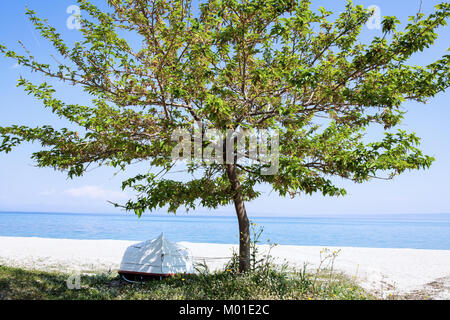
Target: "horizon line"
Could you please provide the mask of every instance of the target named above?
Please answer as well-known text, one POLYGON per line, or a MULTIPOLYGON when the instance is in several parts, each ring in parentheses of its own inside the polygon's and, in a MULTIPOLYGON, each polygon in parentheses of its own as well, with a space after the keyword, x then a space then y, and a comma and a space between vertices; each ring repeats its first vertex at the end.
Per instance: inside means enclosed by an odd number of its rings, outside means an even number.
MULTIPOLYGON (((261 213, 255 216, 248 212, 249 217, 262 218, 304 218, 325 217, 356 216, 360 217, 379 216, 395 216, 418 215, 448 215, 450 212, 431 212, 426 213, 316 213, 292 215, 273 215, 261 213)), ((74 212, 52 211, 18 211, 0 210, 0 214, 4 213, 31 214, 61 214, 84 215, 137 215, 132 212, 74 212)), ((236 213, 227 213, 221 212, 216 215, 215 213, 208 214, 204 212, 191 214, 186 212, 180 213, 175 213, 163 212, 161 213, 145 213, 141 216, 150 216, 159 217, 174 216, 193 217, 191 218, 200 217, 234 217, 236 213)))

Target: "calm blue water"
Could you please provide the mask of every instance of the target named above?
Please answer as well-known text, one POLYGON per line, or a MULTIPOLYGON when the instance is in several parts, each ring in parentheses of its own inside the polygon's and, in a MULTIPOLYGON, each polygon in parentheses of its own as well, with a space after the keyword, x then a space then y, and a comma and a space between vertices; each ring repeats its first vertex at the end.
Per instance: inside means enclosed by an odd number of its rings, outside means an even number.
MULTIPOLYGON (((148 240, 163 232, 170 240, 179 241, 220 243, 238 243, 236 217, 201 216, 145 215, 139 219, 133 214, 80 214, 58 213, 24 213, 0 212, 0 236, 41 237, 53 238, 94 239, 148 240)), ((450 249, 450 214, 424 214, 418 215, 345 216, 341 217, 297 217, 293 218, 273 217, 258 217, 251 220, 264 229, 261 239, 262 244, 269 238, 271 243, 312 246, 347 246, 389 248, 450 249)))

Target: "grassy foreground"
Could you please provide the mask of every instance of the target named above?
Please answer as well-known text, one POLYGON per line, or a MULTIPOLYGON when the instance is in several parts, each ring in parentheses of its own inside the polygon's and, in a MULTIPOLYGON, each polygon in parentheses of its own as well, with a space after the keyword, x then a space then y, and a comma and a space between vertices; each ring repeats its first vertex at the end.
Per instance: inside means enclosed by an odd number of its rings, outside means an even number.
POLYGON ((213 273, 205 271, 195 275, 185 276, 176 276, 161 280, 152 280, 143 283, 131 284, 124 281, 116 274, 81 275, 80 289, 69 289, 67 285, 68 274, 26 270, 4 266, 0 266, 0 299, 81 299, 85 300, 108 299, 155 299, 159 300, 194 299, 269 299, 273 300, 284 299, 373 299, 351 281, 335 274, 332 279, 329 275, 324 274, 319 276, 303 272, 280 272, 270 269, 265 270, 261 269, 244 274, 236 274, 230 269, 213 273))

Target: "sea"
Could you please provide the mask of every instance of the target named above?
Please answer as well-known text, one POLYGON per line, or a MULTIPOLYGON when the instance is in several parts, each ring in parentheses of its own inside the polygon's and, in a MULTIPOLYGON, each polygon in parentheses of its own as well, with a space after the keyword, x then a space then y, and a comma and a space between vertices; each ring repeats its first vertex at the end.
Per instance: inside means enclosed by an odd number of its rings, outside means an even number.
MULTIPOLYGON (((331 247, 338 246, 385 248, 404 248, 450 250, 450 214, 398 214, 392 215, 380 214, 375 215, 304 216, 298 217, 251 217, 253 239, 262 244, 270 244, 331 247)), ((140 218, 131 213, 98 214, 78 213, 9 212, 0 212, 0 236, 57 238, 72 239, 106 239, 142 241, 154 238, 162 232, 169 239, 176 242, 185 241, 203 243, 217 243, 232 244, 238 243, 238 226, 236 216, 195 215, 145 214, 140 218)))

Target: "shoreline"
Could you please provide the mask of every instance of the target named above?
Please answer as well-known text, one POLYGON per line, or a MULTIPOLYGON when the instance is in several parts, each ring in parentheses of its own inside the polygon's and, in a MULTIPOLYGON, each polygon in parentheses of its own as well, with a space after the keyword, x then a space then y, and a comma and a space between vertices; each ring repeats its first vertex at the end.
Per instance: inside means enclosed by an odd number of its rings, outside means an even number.
MULTIPOLYGON (((306 247, 327 248, 346 248, 365 249, 408 250, 414 250, 437 251, 450 252, 450 248, 439 249, 431 248, 405 247, 372 247, 366 246, 328 245, 300 245, 289 243, 267 242, 267 244, 258 245, 258 247, 263 246, 275 245, 278 246, 306 247)), ((58 240, 79 241, 114 241, 121 242, 136 243, 144 241, 151 239, 151 238, 143 240, 123 239, 101 238, 88 239, 72 238, 46 237, 37 236, 7 235, 0 235, 0 239, 3 238, 16 238, 31 239, 29 238, 38 239, 58 240)), ((169 239, 170 241, 178 243, 202 244, 221 245, 234 246, 238 243, 207 242, 201 241, 176 241, 169 239)))
MULTIPOLYGON (((410 295, 419 294, 436 299, 450 299, 450 250, 386 248, 346 247, 328 247, 329 253, 338 252, 334 260, 333 266, 336 272, 341 272, 353 279, 364 289, 381 297, 386 297, 390 295, 410 295)), ((70 273, 79 272, 86 273, 113 272, 117 270, 124 252, 127 247, 140 241, 120 240, 91 240, 63 239, 32 237, 6 237, 0 236, 0 265, 46 271, 56 271, 70 273)), ((258 245, 260 255, 269 252, 275 263, 287 263, 298 270, 306 263, 308 270, 316 270, 322 261, 322 267, 332 262, 331 258, 323 260, 326 255, 325 248, 320 246, 310 246, 278 245, 274 247, 267 245, 258 245)), ((211 270, 222 268, 232 255, 233 251, 237 252, 237 244, 196 243, 183 241, 178 243, 188 248, 193 256, 195 262, 205 262, 211 270)))

